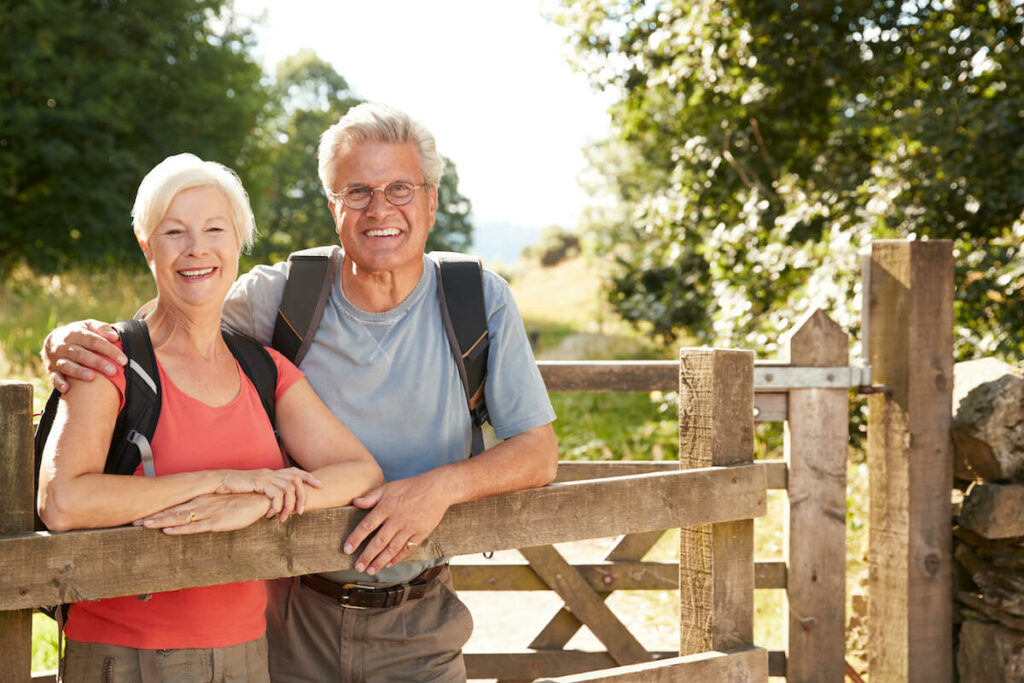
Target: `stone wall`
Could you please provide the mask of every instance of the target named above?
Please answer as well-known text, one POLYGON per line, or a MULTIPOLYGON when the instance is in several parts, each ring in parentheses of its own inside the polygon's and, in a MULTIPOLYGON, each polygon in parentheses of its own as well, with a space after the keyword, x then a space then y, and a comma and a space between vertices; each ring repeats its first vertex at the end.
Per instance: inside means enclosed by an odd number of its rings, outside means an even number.
POLYGON ((965 494, 954 526, 955 596, 959 608, 956 616, 958 632, 957 669, 961 683, 989 683, 999 681, 1024 681, 1024 372, 991 358, 957 364, 955 368, 953 438, 956 477, 965 494))

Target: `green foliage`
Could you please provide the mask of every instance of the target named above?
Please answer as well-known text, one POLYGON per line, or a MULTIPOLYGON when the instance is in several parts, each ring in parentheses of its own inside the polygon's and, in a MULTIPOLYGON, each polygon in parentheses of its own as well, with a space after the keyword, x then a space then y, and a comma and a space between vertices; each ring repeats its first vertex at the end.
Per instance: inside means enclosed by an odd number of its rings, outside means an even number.
POLYGON ((39 352, 46 334, 56 326, 77 320, 92 318, 108 321, 120 320, 132 317, 140 305, 155 296, 155 285, 149 272, 124 268, 91 271, 76 269, 56 275, 38 274, 23 266, 17 266, 0 283, 0 378, 20 378, 35 384, 35 409, 40 411, 51 388, 43 377, 39 352))
POLYGON ((674 396, 665 401, 659 392, 645 393, 551 393, 551 400, 558 418, 553 425, 558 439, 560 458, 566 460, 678 460, 678 421, 674 396))
POLYGON ((50 671, 58 668, 58 640, 57 625, 54 620, 41 613, 34 613, 32 617, 32 653, 31 670, 35 672, 50 671))
POLYGON ((270 122, 261 147, 246 180, 260 236, 249 259, 257 263, 283 260, 291 251, 335 242, 334 226, 318 176, 317 151, 321 133, 360 100, 352 93, 343 77, 309 50, 304 50, 278 64, 274 86, 275 96, 281 105, 281 113, 270 122))
MULTIPOLYGON (((320 134, 360 100, 334 68, 307 49, 282 62, 273 78, 266 77, 251 56, 254 34, 236 20, 228 0, 151 0, 125 1, 50 0, 16 3, 0 16, 0 221, 0 278, 22 262, 41 274, 59 272, 73 265, 91 267, 143 266, 131 229, 130 210, 140 180, 151 167, 170 154, 189 151, 235 168, 249 192, 262 239, 243 265, 284 258, 292 250, 334 242, 334 228, 318 179, 316 154, 320 134)), ((449 160, 440 184, 437 222, 427 243, 430 249, 464 250, 471 244, 470 201, 459 193, 456 166, 449 160)))
POLYGON ((224 0, 145 0, 121 1, 49 0, 5 4, 0 24, 0 235, 0 276, 20 260, 43 272, 56 272, 70 264, 141 263, 130 227, 129 213, 137 186, 145 172, 167 155, 187 150, 237 168, 244 165, 247 137, 259 126, 271 99, 249 50, 253 37, 248 28, 239 25, 224 0))
POLYGON ((458 189, 458 174, 455 164, 451 159, 444 157, 445 170, 438 187, 438 204, 435 220, 435 226, 431 229, 426 246, 427 251, 440 250, 461 252, 467 250, 472 244, 473 226, 469 219, 471 208, 470 200, 461 194, 458 189))
POLYGON ((615 137, 590 152, 619 203, 608 211, 592 210, 590 224, 601 250, 617 261, 610 298, 625 319, 650 322, 663 337, 685 328, 706 340, 772 351, 779 333, 806 309, 822 307, 849 330, 858 327, 860 247, 882 237, 952 238, 958 252, 957 294, 958 356, 989 353, 1024 356, 1024 274, 1020 265, 1024 202, 1024 5, 1018 0, 994 0, 984 3, 872 0, 837 3, 796 3, 765 0, 638 2, 566 1, 556 18, 570 29, 579 64, 600 88, 616 88, 622 95, 612 109, 615 137))

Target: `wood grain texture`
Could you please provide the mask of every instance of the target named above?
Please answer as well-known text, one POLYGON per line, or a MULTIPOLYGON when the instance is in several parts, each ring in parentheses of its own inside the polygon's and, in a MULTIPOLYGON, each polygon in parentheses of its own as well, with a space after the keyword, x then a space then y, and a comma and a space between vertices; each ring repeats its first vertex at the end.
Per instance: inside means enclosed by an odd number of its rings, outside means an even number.
MULTIPOLYGON (((655 585, 674 588, 678 588, 678 563, 645 563, 639 562, 664 533, 660 530, 621 535, 605 558, 607 562, 600 565, 573 565, 576 569, 597 593, 602 601, 606 600, 612 590, 625 589, 629 585, 639 589, 641 585, 655 585)), ((529 645, 532 649, 562 649, 584 624, 567 605, 561 608, 549 621, 529 645)))
MULTIPOLYGON (((539 678, 560 676, 611 668, 617 665, 607 652, 595 652, 574 650, 535 651, 521 650, 490 653, 467 652, 463 655, 469 679, 534 680, 539 678)), ((675 652, 651 653, 654 658, 667 659, 679 655, 675 652)))
MULTIPOLYGON (((786 598, 788 611, 787 679, 792 683, 816 681, 842 683, 845 673, 846 464, 848 446, 849 394, 848 389, 790 389, 784 448, 788 471, 788 513, 784 530, 784 543, 788 565, 786 598)), ((834 367, 848 364, 849 336, 821 310, 815 310, 803 319, 783 342, 781 355, 793 365, 804 367, 834 367)))
MULTIPOLYGON (((680 529, 680 654, 686 655, 713 650, 736 649, 753 644, 753 591, 754 587, 753 520, 746 519, 725 524, 703 524, 680 529)), ((680 353, 679 402, 680 432, 680 468, 748 464, 753 458, 753 354, 741 351, 702 349, 682 349, 680 353)))
MULTIPOLYGON (((560 461, 555 481, 559 483, 647 473, 676 471, 680 467, 677 461, 560 461)), ((765 468, 766 484, 769 489, 787 489, 787 461, 781 460, 759 460, 755 464, 765 468)))
MULTIPOLYGON (((0 538, 0 609, 21 609, 83 599, 93 599, 244 580, 277 577, 348 568, 354 559, 340 552, 341 542, 365 513, 350 507, 308 512, 283 524, 268 519, 238 531, 178 538, 135 527, 0 538)), ((650 474, 562 484, 501 495, 451 507, 431 537, 425 541, 415 556, 441 555, 450 556, 660 529, 709 521, 756 517, 765 513, 764 470, 756 466, 650 474)))
POLYGON ((551 545, 521 548, 520 552, 530 563, 533 569, 549 587, 559 595, 569 609, 595 636, 605 647, 618 665, 648 661, 651 659, 646 650, 632 634, 611 611, 580 574, 551 545))
POLYGON ((32 414, 32 387, 29 383, 0 380, 0 479, 2 495, 0 499, 0 535, 23 533, 34 528, 34 452, 32 414))
POLYGON ((953 371, 953 263, 951 242, 939 240, 920 242, 886 240, 872 243, 868 304, 869 354, 874 382, 891 386, 892 396, 876 395, 869 397, 868 443, 870 480, 869 613, 869 665, 873 680, 950 681, 952 674, 952 550, 950 510, 953 459, 949 436, 953 371))
MULTIPOLYGON (((595 591, 606 594, 616 590, 674 590, 678 588, 678 564, 674 562, 659 562, 618 560, 613 562, 574 564, 574 568, 595 591)), ((451 565, 451 571, 457 591, 531 591, 550 590, 547 586, 527 564, 460 564, 451 565)), ((755 589, 785 589, 787 582, 787 567, 785 562, 771 561, 760 561, 755 563, 755 589)), ((542 649, 541 645, 530 645, 542 649)))
POLYGON ((655 661, 643 664, 629 665, 607 670, 566 676, 555 679, 547 679, 547 683, 583 683, 590 682, 623 683, 674 683, 680 681, 716 681, 724 683, 751 683, 755 681, 766 681, 768 677, 768 652, 762 649, 753 648, 730 652, 710 652, 655 661))
MULTIPOLYGON (((28 383, 1 381, 0 386, 0 493, 0 534, 30 533, 33 529, 34 453, 32 419, 32 387, 28 383)), ((31 654, 32 612, 31 608, 0 612, 0 681, 22 682, 31 680, 31 654)))
POLYGON ((605 560, 610 562, 621 561, 629 562, 642 560, 645 555, 653 548, 664 534, 660 529, 646 532, 622 535, 618 538, 613 546, 605 556, 605 560))

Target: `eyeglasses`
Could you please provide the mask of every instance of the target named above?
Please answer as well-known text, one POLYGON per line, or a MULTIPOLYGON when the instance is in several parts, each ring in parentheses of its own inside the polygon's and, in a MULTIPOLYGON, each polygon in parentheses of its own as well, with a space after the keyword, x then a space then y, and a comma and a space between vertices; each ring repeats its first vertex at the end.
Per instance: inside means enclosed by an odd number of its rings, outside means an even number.
POLYGON ((374 192, 381 191, 385 199, 394 206, 406 205, 413 199, 416 189, 427 187, 428 183, 414 185, 405 181, 395 181, 387 185, 375 188, 359 185, 344 187, 341 192, 327 191, 327 195, 333 199, 341 201, 344 206, 352 210, 363 210, 371 203, 374 192))

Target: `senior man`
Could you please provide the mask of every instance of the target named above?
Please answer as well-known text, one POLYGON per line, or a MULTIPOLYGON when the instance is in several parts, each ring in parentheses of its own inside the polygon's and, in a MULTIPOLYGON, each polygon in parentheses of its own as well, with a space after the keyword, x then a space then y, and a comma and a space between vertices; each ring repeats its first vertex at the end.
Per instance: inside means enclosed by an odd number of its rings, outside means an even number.
MULTIPOLYGON (((526 337, 521 317, 505 281, 485 270, 484 289, 490 345, 485 392, 490 420, 500 442, 470 459, 471 421, 459 372, 442 323, 433 263, 424 253, 428 232, 434 224, 442 164, 431 133, 404 113, 375 103, 355 107, 323 134, 319 151, 319 171, 344 256, 319 328, 301 366, 317 393, 377 458, 385 474, 386 484, 353 502, 369 512, 343 544, 345 553, 353 553, 369 538, 351 570, 269 582, 268 635, 272 678, 276 681, 458 681, 466 678, 461 649, 472 631, 471 615, 454 593, 445 558, 414 562, 402 561, 411 549, 428 537, 451 504, 549 483, 557 469, 557 444, 551 424, 554 414, 526 337), (343 585, 355 582, 389 594, 390 607, 355 609, 345 608, 343 585)), ((223 319, 239 330, 269 345, 290 264, 257 267, 237 281, 225 304, 223 319)), ((110 327, 90 321, 58 329, 48 337, 43 351, 56 386, 61 387, 64 374, 87 378, 93 370, 110 371, 109 359, 123 360, 105 338, 117 338, 110 327)))

